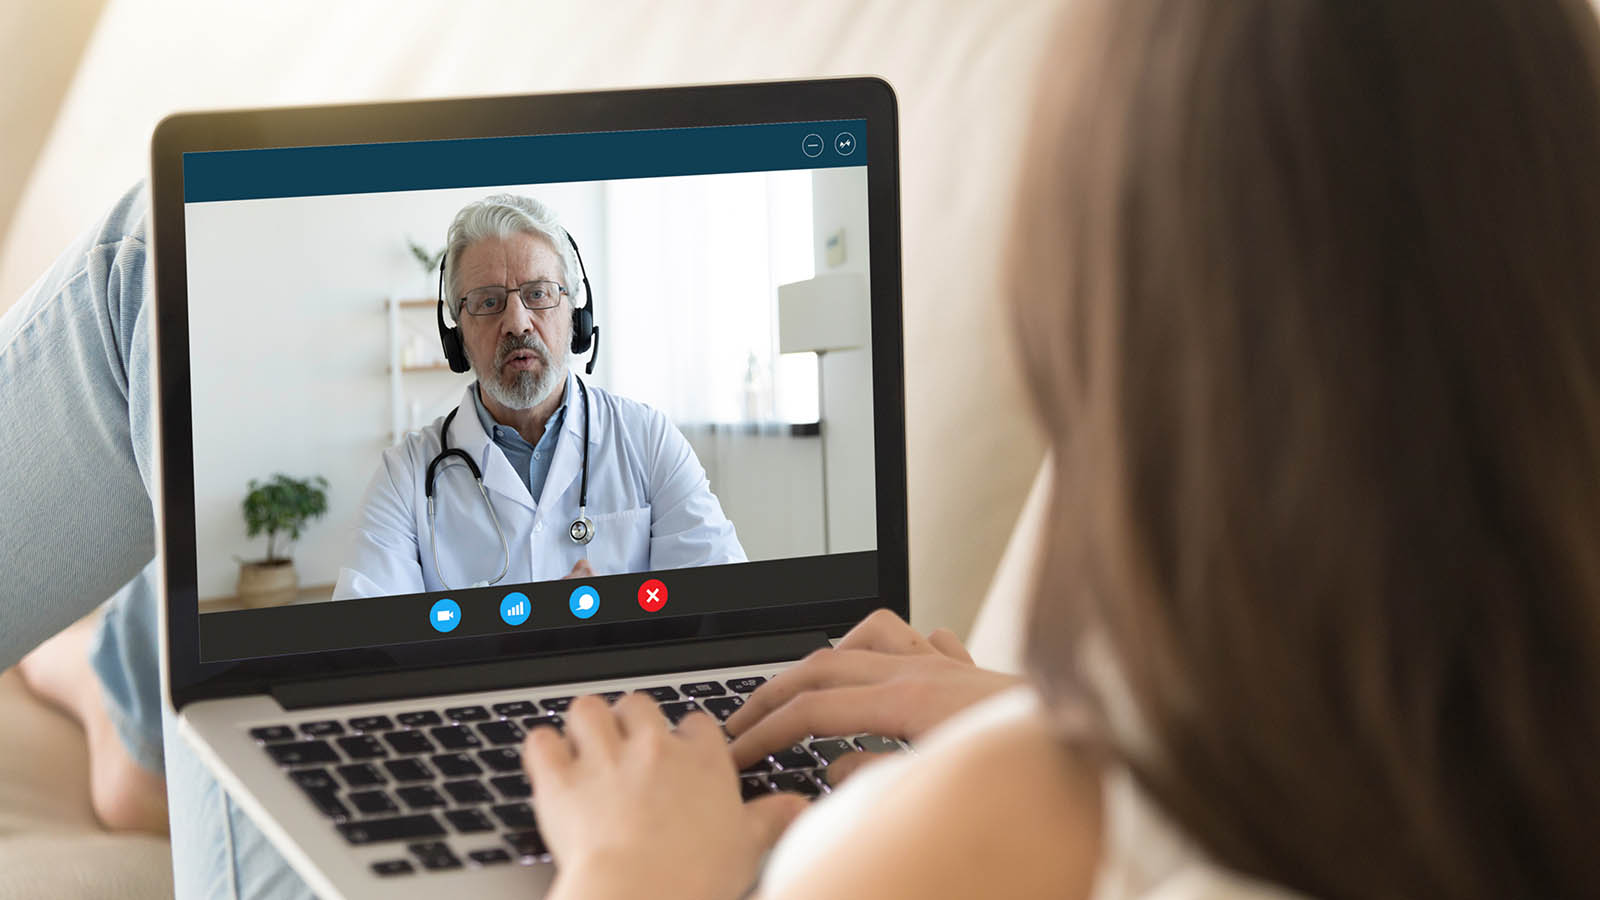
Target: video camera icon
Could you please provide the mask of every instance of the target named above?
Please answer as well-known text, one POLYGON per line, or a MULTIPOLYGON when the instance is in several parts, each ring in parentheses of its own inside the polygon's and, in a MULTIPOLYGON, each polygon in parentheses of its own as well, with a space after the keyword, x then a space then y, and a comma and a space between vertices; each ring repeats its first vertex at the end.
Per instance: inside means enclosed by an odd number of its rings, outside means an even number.
POLYGON ((438 601, 431 607, 428 619, 431 626, 438 632, 447 633, 453 630, 459 625, 461 618, 461 611, 459 605, 453 600, 446 598, 438 601))

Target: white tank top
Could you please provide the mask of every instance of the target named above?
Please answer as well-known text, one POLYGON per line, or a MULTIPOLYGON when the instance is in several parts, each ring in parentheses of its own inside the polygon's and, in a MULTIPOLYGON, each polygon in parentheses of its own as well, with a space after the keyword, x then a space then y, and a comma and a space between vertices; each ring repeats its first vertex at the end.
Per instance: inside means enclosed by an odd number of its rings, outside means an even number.
MULTIPOLYGON (((1235 875, 1210 862, 1169 824, 1158 810, 1151 805, 1124 772, 1107 775, 1103 791, 1105 840, 1092 894, 1094 900, 1291 900, 1299 895, 1235 875)), ((920 757, 934 755, 986 731, 1034 715, 1039 709, 1038 697, 1029 687, 1019 687, 998 695, 953 717, 919 742, 918 751, 859 770, 839 790, 814 803, 792 825, 770 855, 763 875, 762 894, 775 893, 815 866, 822 865, 849 843, 853 826, 871 819, 870 811, 903 778, 914 778, 920 757)))

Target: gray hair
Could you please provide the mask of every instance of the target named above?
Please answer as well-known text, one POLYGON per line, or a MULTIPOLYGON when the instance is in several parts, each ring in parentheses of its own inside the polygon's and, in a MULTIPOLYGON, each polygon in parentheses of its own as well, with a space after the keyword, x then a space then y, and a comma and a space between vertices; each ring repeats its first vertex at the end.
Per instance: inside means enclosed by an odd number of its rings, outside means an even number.
POLYGON ((444 270, 445 302, 458 322, 460 293, 455 282, 458 259, 468 246, 485 239, 508 237, 516 233, 526 233, 543 237, 550 242, 562 263, 569 302, 577 304, 582 285, 577 259, 566 230, 551 207, 531 198, 512 194, 496 194, 468 204, 457 213, 448 229, 444 270))

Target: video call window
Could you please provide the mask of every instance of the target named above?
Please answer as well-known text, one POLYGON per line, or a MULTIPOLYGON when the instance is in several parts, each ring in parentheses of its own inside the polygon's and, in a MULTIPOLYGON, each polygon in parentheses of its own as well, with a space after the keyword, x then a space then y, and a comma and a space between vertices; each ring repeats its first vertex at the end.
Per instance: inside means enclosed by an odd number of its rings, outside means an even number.
POLYGON ((837 168, 188 203, 186 209, 199 599, 204 612, 664 569, 848 553, 876 549, 866 167, 837 168), (502 195, 525 199, 556 227, 546 235, 484 239, 452 261, 446 320, 459 325, 474 371, 455 373, 446 362, 437 327, 438 258, 457 215, 502 195), (449 456, 437 468, 430 521, 420 475, 440 449, 427 438, 453 410, 452 445, 473 433, 502 449, 483 475, 483 494, 465 463, 449 456), (548 434, 518 445, 496 412, 553 395, 563 398, 548 434), (590 304, 597 335, 586 352, 506 338, 508 320, 531 323, 534 336, 571 336, 572 310, 590 304), (563 233, 577 244, 592 297, 558 239, 563 233), (593 528, 587 543, 569 535, 581 517, 593 528), (485 369, 500 383, 479 393, 474 386, 485 369), (473 309, 450 312, 469 293, 473 309))

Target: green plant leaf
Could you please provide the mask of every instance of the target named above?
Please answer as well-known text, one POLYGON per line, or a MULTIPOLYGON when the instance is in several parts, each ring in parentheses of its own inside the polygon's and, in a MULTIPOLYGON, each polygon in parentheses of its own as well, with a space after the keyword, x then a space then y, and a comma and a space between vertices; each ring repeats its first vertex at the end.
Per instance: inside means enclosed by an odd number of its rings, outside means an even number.
POLYGON ((329 484, 321 475, 302 480, 279 473, 264 483, 252 478, 248 483, 248 492, 242 503, 248 538, 265 533, 268 538, 268 561, 278 561, 276 541, 279 535, 284 535, 291 541, 298 539, 307 522, 325 514, 327 509, 326 490, 329 484))

